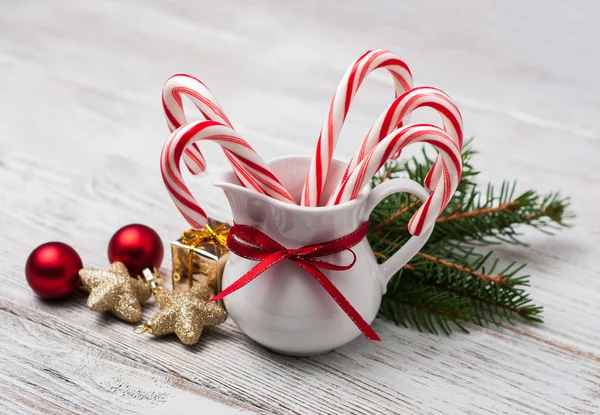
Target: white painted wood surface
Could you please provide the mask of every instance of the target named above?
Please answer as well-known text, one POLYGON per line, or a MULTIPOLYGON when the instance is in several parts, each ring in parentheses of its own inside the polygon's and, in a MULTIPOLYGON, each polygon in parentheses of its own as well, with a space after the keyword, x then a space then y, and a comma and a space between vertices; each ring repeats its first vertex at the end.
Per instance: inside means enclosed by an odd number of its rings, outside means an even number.
MULTIPOLYGON (((1 0, 0 5, 0 357, 0 413, 227 413, 449 413, 590 414, 600 412, 600 225, 600 169, 597 162, 600 147, 600 62, 597 43, 600 38, 600 3, 591 0, 576 2, 402 1, 204 2, 192 0, 173 2, 115 1, 94 2, 1 0), (158 154, 167 134, 159 99, 161 84, 173 72, 190 72, 207 82, 236 126, 266 158, 292 153, 311 153, 332 92, 348 64, 368 48, 388 48, 400 54, 412 68, 417 83, 436 85, 454 96, 463 111, 468 135, 476 135, 477 164, 485 169, 482 180, 520 179, 521 188, 560 189, 573 198, 576 226, 554 238, 527 231, 530 248, 499 247, 502 257, 528 262, 534 301, 545 306, 545 324, 472 328, 471 335, 433 336, 377 320, 374 326, 385 342, 373 345, 361 338, 338 350, 316 358, 289 358, 270 353, 243 336, 231 321, 207 333, 197 347, 184 347, 173 338, 156 339, 132 334, 130 325, 87 310, 83 294, 64 304, 42 302, 31 294, 23 275, 25 259, 34 246, 52 239, 73 244, 88 266, 106 266, 106 244, 117 227, 136 221, 155 227, 167 245, 185 226, 163 189, 158 169, 158 154)), ((388 77, 378 73, 361 91, 346 125, 336 156, 347 158, 390 97, 388 77)), ((192 183, 210 214, 227 220, 224 197, 203 178, 192 183)), ((225 165, 217 147, 204 150, 214 170, 225 165)), ((144 316, 150 318, 155 308, 147 307, 144 316)))

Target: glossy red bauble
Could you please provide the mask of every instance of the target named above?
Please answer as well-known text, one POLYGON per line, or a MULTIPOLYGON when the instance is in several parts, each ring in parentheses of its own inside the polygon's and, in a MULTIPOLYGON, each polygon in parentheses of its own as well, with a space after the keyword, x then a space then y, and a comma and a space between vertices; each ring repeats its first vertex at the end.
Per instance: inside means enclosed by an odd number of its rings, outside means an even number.
POLYGON ((120 229, 114 234, 109 243, 108 248, 108 257, 110 262, 119 261, 124 263, 127 267, 131 276, 135 277, 145 268, 159 267, 163 259, 164 251, 162 242, 158 234, 152 229, 144 225, 138 224, 131 224, 120 229))
POLYGON ((25 271, 27 282, 35 293, 39 296, 46 299, 54 299, 63 298, 69 295, 76 290, 79 285, 79 277, 78 272, 83 266, 81 259, 75 250, 68 245, 60 242, 50 242, 39 246, 30 254, 27 260, 25 271))

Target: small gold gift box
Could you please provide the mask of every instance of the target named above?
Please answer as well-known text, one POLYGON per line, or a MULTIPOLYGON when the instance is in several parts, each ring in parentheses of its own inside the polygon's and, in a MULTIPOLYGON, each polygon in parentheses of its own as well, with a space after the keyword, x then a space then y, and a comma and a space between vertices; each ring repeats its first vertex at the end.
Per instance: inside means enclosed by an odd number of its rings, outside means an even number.
POLYGON ((193 229, 183 232, 179 239, 171 243, 172 253, 172 276, 173 290, 178 292, 187 291, 196 283, 209 284, 217 294, 221 289, 221 280, 223 269, 229 254, 226 244, 227 235, 231 227, 226 223, 210 219, 207 226, 202 230, 193 229))

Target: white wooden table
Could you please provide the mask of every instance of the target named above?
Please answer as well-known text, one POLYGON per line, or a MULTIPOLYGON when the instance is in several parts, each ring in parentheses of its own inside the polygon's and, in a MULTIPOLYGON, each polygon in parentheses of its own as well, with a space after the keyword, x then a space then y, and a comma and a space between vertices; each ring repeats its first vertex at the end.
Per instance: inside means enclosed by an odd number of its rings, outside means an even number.
MULTIPOLYGON (((521 414, 598 413, 600 409, 600 224, 600 168, 597 161, 600 150, 600 60, 598 56, 600 4, 594 1, 562 2, 403 1, 287 2, 268 0, 252 3, 190 0, 177 2, 113 1, 100 2, 3 0, 0 5, 0 374, 0 413, 99 413, 377 413, 517 413, 521 414), (501 247, 496 251, 505 258, 528 262, 534 300, 545 307, 545 324, 481 328, 470 325, 470 335, 434 336, 377 320, 374 326, 385 342, 376 345, 362 339, 317 358, 291 358, 270 353, 242 335, 231 321, 205 334, 197 347, 183 347, 176 339, 134 335, 130 324, 87 310, 83 294, 65 303, 46 303, 33 296, 24 278, 24 262, 34 246, 49 240, 61 240, 75 246, 87 266, 106 267, 106 245, 112 233, 122 225, 138 221, 156 228, 167 245, 186 226, 163 189, 158 167, 159 150, 167 135, 159 97, 163 81, 174 72, 189 72, 207 82, 236 126, 266 159, 288 153, 312 153, 329 100, 347 65, 369 48, 388 48, 400 54, 412 68, 417 83, 436 85, 451 94, 462 108, 468 135, 476 135, 475 145, 481 152, 475 162, 485 170, 481 181, 519 178, 521 189, 560 190, 572 197, 576 225, 556 238, 526 231, 529 248, 501 247)), ((347 123, 336 156, 349 157, 390 96, 387 74, 376 74, 360 92, 347 123)), ((228 220, 224 197, 203 178, 192 184, 212 216, 228 220)), ((215 169, 225 165, 216 145, 204 151, 215 169)), ((171 266, 166 260, 162 270, 168 274, 171 266)), ((156 310, 147 306, 145 319, 156 310)))

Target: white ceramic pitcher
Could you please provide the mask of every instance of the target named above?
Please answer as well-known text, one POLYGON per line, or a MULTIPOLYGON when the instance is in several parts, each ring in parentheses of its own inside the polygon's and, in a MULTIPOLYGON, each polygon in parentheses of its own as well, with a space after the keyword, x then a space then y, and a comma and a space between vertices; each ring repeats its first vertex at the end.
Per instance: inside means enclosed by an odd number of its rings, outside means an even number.
MULTIPOLYGON (((225 297, 224 302, 230 316, 244 333, 265 347, 284 354, 299 355, 311 355, 323 353, 343 345, 361 334, 359 329, 317 281, 299 266, 287 259, 270 268, 240 289, 225 297)), ((252 226, 286 247, 292 249, 315 243, 330 241, 349 234, 369 219, 370 213, 382 199, 394 193, 410 192, 424 202, 429 193, 419 184, 409 179, 395 179, 384 182, 371 190, 365 188, 359 197, 349 202, 329 207, 305 207, 284 203, 242 187, 233 173, 226 173, 213 182, 215 186, 222 188, 229 201, 235 223, 252 226)), ((352 248, 356 256, 356 264, 347 271, 322 271, 369 324, 375 319, 388 282, 392 276, 418 252, 431 234, 433 226, 418 237, 413 237, 397 252, 380 266, 366 238, 352 248)), ((293 156, 274 159, 267 164, 293 196, 299 198, 311 157, 293 156)), ((257 262, 231 254, 225 267, 222 284, 225 289, 255 266, 257 262)), ((346 164, 333 160, 322 197, 326 201, 345 168, 346 164)), ((348 262, 348 252, 327 256, 327 261, 340 264, 348 262)))

